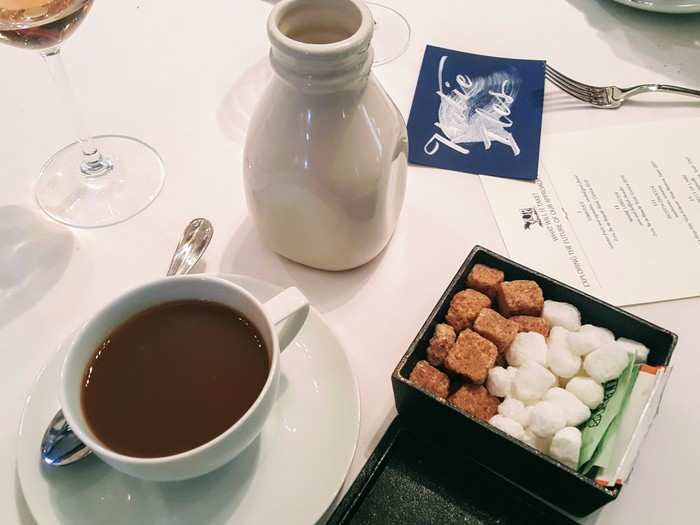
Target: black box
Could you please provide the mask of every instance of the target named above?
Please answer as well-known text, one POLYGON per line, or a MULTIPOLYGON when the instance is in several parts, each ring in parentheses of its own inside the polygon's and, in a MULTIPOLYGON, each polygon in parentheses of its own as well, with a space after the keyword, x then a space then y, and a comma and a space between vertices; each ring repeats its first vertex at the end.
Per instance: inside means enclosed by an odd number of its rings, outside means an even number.
POLYGON ((545 298, 573 304, 581 311, 582 322, 609 328, 619 337, 625 337, 639 341, 649 348, 648 364, 657 366, 668 365, 678 337, 670 332, 558 281, 525 267, 477 245, 469 255, 445 291, 416 337, 392 374, 392 384, 397 409, 404 423, 436 440, 448 442, 461 448, 468 457, 542 499, 578 517, 587 514, 616 498, 620 491, 620 486, 609 488, 596 485, 593 480, 526 445, 484 422, 455 408, 443 400, 421 390, 408 381, 409 374, 418 361, 426 358, 426 350, 436 325, 444 319, 453 295, 466 288, 466 278, 472 267, 479 263, 502 270, 507 280, 528 279, 536 281, 542 289, 545 298))
POLYGON ((468 525, 577 525, 574 521, 564 516, 545 503, 531 496, 475 462, 465 458, 457 469, 446 459, 457 452, 402 424, 402 417, 398 416, 393 421, 345 496, 325 525, 468 525))

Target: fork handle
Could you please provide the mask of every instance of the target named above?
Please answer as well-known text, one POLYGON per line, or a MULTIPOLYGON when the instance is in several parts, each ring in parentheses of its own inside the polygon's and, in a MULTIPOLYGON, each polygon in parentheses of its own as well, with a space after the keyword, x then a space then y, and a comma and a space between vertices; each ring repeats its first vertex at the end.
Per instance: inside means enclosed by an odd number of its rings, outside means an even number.
POLYGON ((700 90, 695 90, 678 86, 661 84, 647 84, 630 87, 625 89, 621 89, 622 97, 624 99, 643 93, 650 93, 654 92, 671 93, 700 98, 700 90))

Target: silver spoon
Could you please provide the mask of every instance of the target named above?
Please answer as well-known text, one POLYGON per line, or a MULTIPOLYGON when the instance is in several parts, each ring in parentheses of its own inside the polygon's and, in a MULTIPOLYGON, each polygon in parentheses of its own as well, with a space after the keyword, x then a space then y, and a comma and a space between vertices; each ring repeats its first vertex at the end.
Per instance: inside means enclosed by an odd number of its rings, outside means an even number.
MULTIPOLYGON (((41 457, 43 462, 52 466, 62 466, 74 463, 90 455, 92 451, 73 433, 60 408, 49 425, 42 439, 41 446, 41 457)), ((168 276, 188 274, 207 248, 213 235, 213 227, 209 220, 203 218, 199 218, 191 221, 184 231, 172 258, 167 274, 168 276)))

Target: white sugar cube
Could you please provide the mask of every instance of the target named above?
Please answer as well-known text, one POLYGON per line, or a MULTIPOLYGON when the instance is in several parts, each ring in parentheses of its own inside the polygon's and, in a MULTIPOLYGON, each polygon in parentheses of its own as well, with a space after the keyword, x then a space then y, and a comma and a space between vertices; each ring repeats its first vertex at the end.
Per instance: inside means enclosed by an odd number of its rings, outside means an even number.
POLYGON ((556 378, 551 372, 541 365, 533 361, 528 361, 518 369, 513 385, 512 395, 521 401, 525 404, 532 404, 540 400, 548 390, 556 384, 556 378))
POLYGON ((615 336, 613 332, 606 328, 593 325, 589 324, 581 325, 580 332, 587 333, 595 334, 599 342, 599 347, 608 342, 611 342, 615 340, 615 336))
POLYGON ((598 407, 603 400, 604 394, 604 389, 600 384, 590 377, 574 377, 567 383, 566 390, 570 392, 574 395, 589 408, 592 410, 598 407))
POLYGON ((531 419, 532 409, 533 411, 533 405, 525 405, 526 414, 525 418, 527 419, 528 424, 528 426, 531 419))
POLYGON ((566 426, 566 418, 563 410, 556 404, 550 401, 539 401, 533 408, 530 419, 529 429, 537 436, 546 438, 551 436, 566 426))
POLYGON ((581 433, 578 429, 572 426, 568 426, 556 432, 551 442, 549 449, 549 455, 553 458, 574 469, 578 468, 577 467, 581 446, 582 437, 581 433))
POLYGON ((499 366, 489 369, 486 384, 487 389, 491 395, 504 398, 511 395, 511 389, 514 377, 515 374, 499 366))
POLYGON ((568 336, 571 332, 565 328, 560 326, 555 326, 551 328, 547 341, 548 346, 557 345, 568 345, 568 336))
POLYGON ((517 439, 522 439, 524 435, 524 430, 521 424, 514 420, 499 414, 492 417, 488 422, 492 425, 517 439))
POLYGON ((629 353, 635 355, 635 363, 646 363, 648 356, 649 352, 649 348, 644 345, 643 344, 633 340, 625 338, 618 338, 617 342, 625 346, 625 347, 629 353))
POLYGON ((524 431, 524 435, 522 439, 522 441, 530 445, 531 446, 535 447, 535 443, 536 437, 530 430, 526 428, 524 431))
POLYGON ((520 400, 513 398, 507 398, 498 405, 498 413, 515 421, 516 421, 525 428, 529 423, 530 412, 529 407, 526 407, 520 400))
POLYGON ((581 331, 577 332, 571 332, 567 334, 567 340, 570 351, 575 355, 580 356, 584 356, 601 346, 601 342, 598 334, 590 331, 581 331))
POLYGON ((551 439, 547 438, 543 438, 535 435, 531 430, 525 429, 524 435, 522 441, 535 448, 541 452, 547 454, 550 446, 551 439))
POLYGON ((542 313, 542 317, 549 321, 552 326, 560 326, 572 331, 578 331, 581 326, 581 316, 579 310, 574 306, 568 303, 549 300, 545 300, 542 313))
POLYGON ((579 371, 581 367, 581 358, 570 351, 567 344, 550 344, 547 353, 547 366, 556 375, 563 378, 570 378, 576 375, 579 371))
POLYGON ((508 364, 517 367, 521 366, 528 361, 534 361, 544 366, 546 360, 547 344, 543 335, 536 332, 520 332, 515 338, 507 350, 505 356, 508 364))
MULTIPOLYGON (((567 384, 574 378, 563 378, 559 377, 559 385, 560 387, 566 389, 567 384)), ((578 373, 574 376, 572 377, 589 377, 586 373, 582 365, 578 373)))
POLYGON ((591 413, 589 408, 571 392, 558 387, 554 387, 545 394, 544 400, 553 402, 558 405, 564 412, 566 419, 567 426, 577 426, 589 419, 591 413))
POLYGON ((551 329, 547 342, 548 347, 547 366, 560 378, 569 378, 576 374, 580 368, 580 359, 571 352, 568 340, 569 336, 575 333, 568 330, 560 326, 556 326, 551 329))
POLYGON ((588 375, 600 383, 604 383, 610 380, 618 378, 627 366, 629 362, 629 355, 626 346, 622 343, 612 342, 604 345, 586 356, 584 360, 583 367, 588 375))

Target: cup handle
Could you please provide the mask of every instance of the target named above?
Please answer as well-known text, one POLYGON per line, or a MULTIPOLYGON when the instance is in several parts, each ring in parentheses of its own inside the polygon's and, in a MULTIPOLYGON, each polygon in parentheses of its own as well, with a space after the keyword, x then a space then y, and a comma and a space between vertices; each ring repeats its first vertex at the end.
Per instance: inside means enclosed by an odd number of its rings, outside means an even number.
POLYGON ((284 320, 293 314, 309 305, 309 301, 297 287, 290 287, 280 293, 271 299, 264 303, 263 307, 270 320, 274 326, 284 320))
MULTIPOLYGON (((271 299, 264 303, 263 308, 274 326, 309 305, 308 299, 304 296, 300 290, 295 287, 290 287, 271 299)), ((280 351, 283 351, 296 336, 304 325, 305 319, 300 319, 299 322, 287 323, 279 334, 280 351)))

